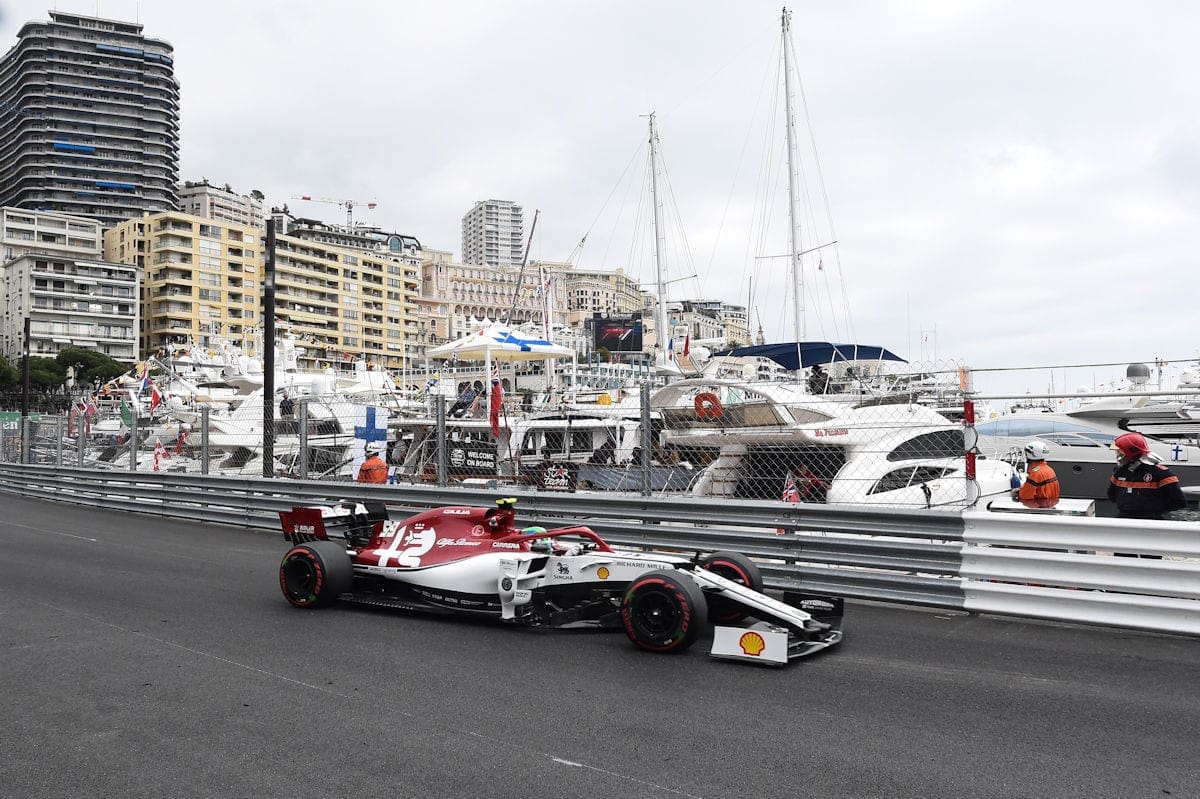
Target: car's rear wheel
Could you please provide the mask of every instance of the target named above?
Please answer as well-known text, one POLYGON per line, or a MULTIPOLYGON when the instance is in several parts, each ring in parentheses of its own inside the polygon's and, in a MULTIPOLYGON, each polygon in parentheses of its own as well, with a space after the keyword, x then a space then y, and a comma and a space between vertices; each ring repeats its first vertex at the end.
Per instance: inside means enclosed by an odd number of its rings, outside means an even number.
POLYGON ((707 607, 703 592, 689 576, 670 570, 660 570, 648 573, 634 580, 626 591, 621 604, 621 618, 626 634, 635 645, 648 651, 664 653, 682 652, 692 645, 701 634, 707 623, 707 607))
POLYGON ((353 585, 353 567, 344 547, 332 541, 317 541, 292 547, 285 555, 278 570, 281 589, 286 599, 294 606, 304 608, 324 607, 332 603, 342 594, 349 592, 353 585))
MULTIPOLYGON (((741 553, 729 551, 717 551, 699 561, 698 565, 705 569, 757 592, 761 592, 763 588, 763 580, 758 565, 741 553)), ((709 618, 716 624, 734 624, 742 621, 748 615, 742 606, 716 593, 710 593, 708 597, 709 618)))

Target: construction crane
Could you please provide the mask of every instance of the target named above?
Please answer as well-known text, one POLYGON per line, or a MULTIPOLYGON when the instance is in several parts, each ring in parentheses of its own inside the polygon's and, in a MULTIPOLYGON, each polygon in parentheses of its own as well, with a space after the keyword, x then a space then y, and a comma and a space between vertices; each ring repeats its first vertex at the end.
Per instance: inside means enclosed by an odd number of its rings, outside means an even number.
POLYGON ((347 228, 353 228, 353 209, 357 206, 365 206, 369 209, 376 209, 377 203, 373 201, 343 200, 337 200, 326 198, 315 197, 308 195, 294 196, 289 199, 300 200, 335 204, 346 209, 347 217, 347 228))

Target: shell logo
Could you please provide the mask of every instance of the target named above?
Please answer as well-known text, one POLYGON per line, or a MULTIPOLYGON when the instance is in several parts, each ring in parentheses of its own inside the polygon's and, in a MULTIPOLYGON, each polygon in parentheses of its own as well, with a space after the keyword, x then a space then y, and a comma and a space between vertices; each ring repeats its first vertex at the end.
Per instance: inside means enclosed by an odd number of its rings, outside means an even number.
POLYGON ((745 655, 754 656, 756 657, 761 655, 765 648, 765 641, 762 636, 755 632, 747 632, 742 635, 739 640, 739 645, 745 655))
POLYGON ((610 570, 606 567, 602 566, 597 570, 597 575, 599 579, 604 580, 608 579, 610 575, 610 570))

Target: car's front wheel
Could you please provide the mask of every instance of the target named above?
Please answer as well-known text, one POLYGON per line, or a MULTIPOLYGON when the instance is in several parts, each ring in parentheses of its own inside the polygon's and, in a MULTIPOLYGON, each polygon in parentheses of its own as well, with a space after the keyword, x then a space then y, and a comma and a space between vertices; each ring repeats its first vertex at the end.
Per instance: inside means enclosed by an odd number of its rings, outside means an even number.
POLYGON ((701 634, 707 622, 707 608, 705 598, 700 588, 690 577, 671 570, 661 570, 648 573, 634 580, 626 591, 621 604, 621 618, 626 634, 635 645, 648 651, 667 653, 682 652, 692 645, 701 634))
MULTIPOLYGON (((758 565, 741 553, 729 551, 717 551, 699 561, 698 566, 757 592, 763 591, 763 580, 758 565)), ((710 595, 708 605, 710 617, 715 624, 735 624, 741 622, 747 615, 742 605, 715 594, 710 595)))
POLYGON ((304 608, 314 608, 328 606, 341 595, 350 591, 353 585, 353 567, 344 547, 332 541, 316 541, 311 543, 294 546, 285 554, 279 569, 280 587, 286 599, 294 606, 304 608))

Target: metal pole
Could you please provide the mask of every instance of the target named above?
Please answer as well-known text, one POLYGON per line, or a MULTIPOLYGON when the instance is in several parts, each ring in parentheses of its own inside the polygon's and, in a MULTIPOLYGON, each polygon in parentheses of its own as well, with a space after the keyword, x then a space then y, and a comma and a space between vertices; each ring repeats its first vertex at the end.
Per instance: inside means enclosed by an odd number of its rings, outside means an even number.
POLYGON ((264 324, 263 349, 263 422, 262 473, 264 477, 274 477, 274 424, 275 380, 274 357, 275 331, 275 258, 276 236, 274 219, 268 219, 266 225, 266 254, 262 304, 264 324))
POLYGON ((303 480, 308 480, 308 464, 307 460, 308 450, 308 403, 307 398, 302 398, 299 404, 299 478, 303 480))
POLYGON ((794 335, 797 342, 803 341, 805 334, 805 299, 801 255, 801 236, 799 215, 797 211, 797 167, 795 119, 793 100, 790 29, 790 12, 784 9, 782 15, 782 46, 784 61, 786 132, 787 136, 790 258, 793 274, 794 335))
MULTIPOLYGON (((139 408, 140 402, 131 408, 130 421, 130 427, 131 433, 129 442, 130 446, 129 468, 131 472, 137 470, 138 433, 139 421, 139 408)), ((81 461, 83 452, 82 436, 80 436, 80 443, 81 461)))
POLYGON ((22 394, 21 415, 22 419, 28 416, 29 408, 30 376, 30 341, 31 319, 27 316, 24 321, 24 338, 22 368, 22 394))
POLYGON ((61 414, 56 417, 56 456, 55 463, 56 467, 63 467, 63 448, 64 420, 61 414))
MULTIPOLYGON (((75 440, 76 446, 76 465, 81 469, 84 465, 84 436, 77 436, 75 440)), ((114 461, 117 455, 114 452, 114 461)))
POLYGON ((650 387, 647 383, 640 386, 641 414, 641 459, 642 491, 643 495, 650 495, 652 486, 651 471, 651 459, 653 443, 653 436, 650 405, 650 387))
POLYGON ((23 465, 30 463, 31 457, 31 447, 30 436, 31 420, 26 416, 21 417, 21 434, 20 461, 23 465))
POLYGON ((210 469, 209 424, 210 413, 211 409, 207 406, 203 406, 201 410, 201 473, 208 476, 210 469))
POLYGON ((439 393, 435 398, 437 476, 437 486, 446 486, 448 482, 448 457, 446 427, 446 398, 439 393))

